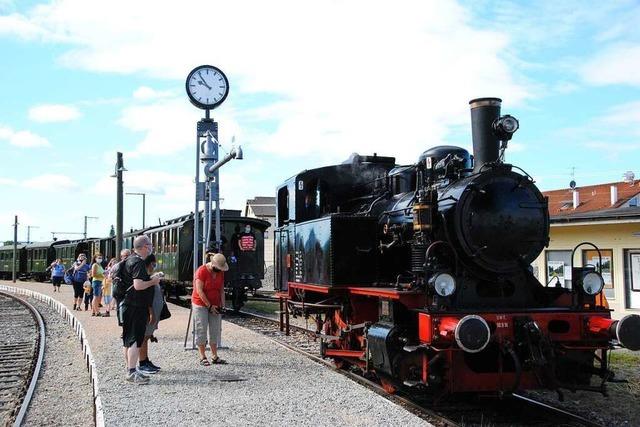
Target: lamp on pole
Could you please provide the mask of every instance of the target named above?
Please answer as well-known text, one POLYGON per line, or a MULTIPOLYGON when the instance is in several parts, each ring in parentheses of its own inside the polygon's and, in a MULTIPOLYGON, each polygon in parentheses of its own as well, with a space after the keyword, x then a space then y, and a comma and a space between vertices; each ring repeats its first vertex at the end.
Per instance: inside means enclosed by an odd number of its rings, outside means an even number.
POLYGON ((146 202, 146 193, 134 192, 127 192, 126 195, 137 195, 142 196, 142 227, 144 230, 145 226, 145 220, 146 214, 145 216, 146 202))

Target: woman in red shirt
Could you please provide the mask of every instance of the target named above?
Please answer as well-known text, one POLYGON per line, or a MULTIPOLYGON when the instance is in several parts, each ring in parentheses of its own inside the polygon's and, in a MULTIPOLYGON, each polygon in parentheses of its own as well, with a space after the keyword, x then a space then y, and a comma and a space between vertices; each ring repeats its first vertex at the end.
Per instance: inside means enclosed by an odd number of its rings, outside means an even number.
POLYGON ((224 274, 229 268, 224 255, 218 253, 209 255, 209 262, 199 267, 194 276, 193 290, 191 299, 195 325, 196 341, 200 356, 200 364, 204 366, 211 366, 205 355, 205 348, 208 336, 209 345, 212 353, 212 363, 217 364, 227 363, 217 356, 217 335, 220 328, 221 312, 224 307, 224 274))

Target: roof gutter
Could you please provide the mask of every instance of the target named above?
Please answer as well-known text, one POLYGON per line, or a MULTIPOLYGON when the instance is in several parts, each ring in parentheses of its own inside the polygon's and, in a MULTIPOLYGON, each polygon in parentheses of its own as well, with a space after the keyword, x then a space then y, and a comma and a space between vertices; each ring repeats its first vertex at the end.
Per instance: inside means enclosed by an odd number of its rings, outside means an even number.
POLYGON ((631 223, 640 223, 640 218, 623 219, 625 217, 610 217, 606 218, 573 218, 551 219, 550 227, 576 226, 593 225, 599 225, 628 224, 631 223))

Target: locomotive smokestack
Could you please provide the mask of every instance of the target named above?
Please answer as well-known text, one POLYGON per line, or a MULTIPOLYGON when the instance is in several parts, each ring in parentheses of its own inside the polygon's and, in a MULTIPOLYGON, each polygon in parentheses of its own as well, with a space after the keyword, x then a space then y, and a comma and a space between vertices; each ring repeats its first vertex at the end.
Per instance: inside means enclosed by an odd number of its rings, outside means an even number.
POLYGON ((472 132, 474 163, 474 172, 477 172, 484 164, 497 161, 499 158, 499 153, 500 141, 498 136, 494 133, 493 124, 496 120, 500 118, 501 98, 478 98, 470 101, 472 132))

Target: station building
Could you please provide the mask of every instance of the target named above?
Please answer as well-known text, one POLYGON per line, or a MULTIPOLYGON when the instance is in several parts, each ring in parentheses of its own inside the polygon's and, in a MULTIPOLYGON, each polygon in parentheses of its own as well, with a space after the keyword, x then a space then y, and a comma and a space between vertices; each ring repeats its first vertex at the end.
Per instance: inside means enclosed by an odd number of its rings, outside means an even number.
MULTIPOLYGON (((589 186, 554 190, 543 193, 549 199, 550 225, 550 244, 533 263, 534 273, 542 283, 554 287, 558 283, 566 287, 571 287, 571 252, 577 244, 583 242, 591 242, 599 248, 602 256, 602 272, 605 283, 605 294, 611 308, 615 310, 614 317, 619 318, 627 314, 640 313, 640 180, 635 180, 632 174, 628 174, 624 181, 589 186)), ((575 267, 587 264, 598 265, 598 253, 591 247, 583 244, 574 254, 573 260, 575 267)))

